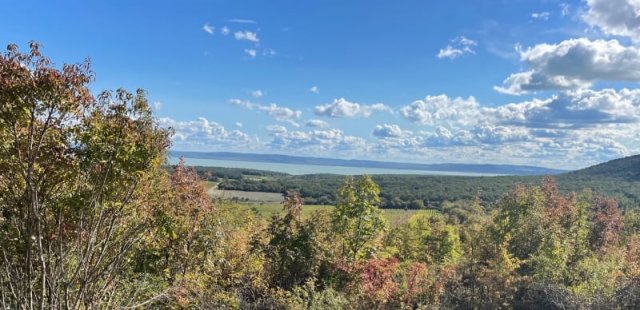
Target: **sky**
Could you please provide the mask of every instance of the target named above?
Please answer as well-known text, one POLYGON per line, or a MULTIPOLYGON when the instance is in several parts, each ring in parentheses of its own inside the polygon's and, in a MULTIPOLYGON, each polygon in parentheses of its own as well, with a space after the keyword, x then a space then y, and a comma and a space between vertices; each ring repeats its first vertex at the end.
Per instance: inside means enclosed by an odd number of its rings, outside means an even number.
POLYGON ((161 126, 173 128, 173 151, 227 151, 428 163, 485 163, 534 165, 571 170, 640 152, 640 0, 535 1, 531 0, 403 1, 362 0, 256 1, 60 1, 0 0, 3 13, 0 22, 0 44, 16 43, 25 51, 31 39, 42 44, 42 52, 59 65, 91 59, 96 78, 91 87, 96 93, 106 89, 145 89, 161 126))

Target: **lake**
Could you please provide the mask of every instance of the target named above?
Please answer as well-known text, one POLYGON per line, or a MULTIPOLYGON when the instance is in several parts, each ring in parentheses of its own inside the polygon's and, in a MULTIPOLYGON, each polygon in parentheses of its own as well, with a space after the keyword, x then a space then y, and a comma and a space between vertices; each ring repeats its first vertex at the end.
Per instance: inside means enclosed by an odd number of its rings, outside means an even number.
MULTIPOLYGON (((359 175, 366 174, 372 175, 377 174, 403 174, 426 175, 446 175, 469 176, 494 176, 497 174, 470 173, 458 172, 435 171, 395 169, 359 167, 332 166, 310 165, 259 162, 245 161, 239 161, 208 159, 191 158, 185 157, 186 165, 191 166, 222 167, 229 168, 239 168, 263 170, 286 173, 294 175, 315 174, 359 175)), ((180 158, 170 156, 168 161, 172 164, 176 164, 180 158)))

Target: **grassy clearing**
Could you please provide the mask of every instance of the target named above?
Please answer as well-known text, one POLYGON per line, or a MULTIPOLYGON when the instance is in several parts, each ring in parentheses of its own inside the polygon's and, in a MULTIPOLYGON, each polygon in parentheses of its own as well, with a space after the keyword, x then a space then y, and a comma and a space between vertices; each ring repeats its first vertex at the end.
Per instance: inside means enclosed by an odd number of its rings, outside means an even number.
MULTIPOLYGON (((237 200, 241 202, 236 205, 239 208, 259 214, 262 218, 269 219, 274 215, 282 212, 282 205, 283 197, 280 193, 258 192, 227 190, 221 190, 217 189, 217 183, 211 182, 206 182, 206 187, 208 192, 211 197, 218 198, 224 200, 237 200)), ((415 214, 419 210, 389 209, 383 209, 383 214, 391 226, 396 226, 407 222, 410 217, 415 214)), ((302 208, 302 216, 307 217, 315 211, 324 210, 330 211, 333 206, 329 205, 304 205, 302 208)), ((425 210, 421 212, 437 213, 437 210, 425 210)))
POLYGON ((220 190, 215 187, 210 187, 207 191, 211 197, 226 200, 232 200, 236 199, 242 201, 254 203, 258 203, 277 204, 283 201, 283 195, 278 193, 258 192, 243 191, 227 190, 220 190))
MULTIPOLYGON (((396 226, 407 222, 409 218, 417 212, 430 212, 438 213, 434 210, 417 211, 419 210, 388 209, 383 209, 383 214, 389 222, 391 226, 396 226)), ((237 208, 242 208, 248 210, 252 210, 265 219, 270 219, 274 214, 278 214, 282 212, 282 204, 260 204, 250 203, 248 204, 239 204, 237 208)), ((323 205, 304 205, 302 208, 302 213, 303 217, 307 217, 315 211, 322 210, 330 211, 333 206, 323 205)))

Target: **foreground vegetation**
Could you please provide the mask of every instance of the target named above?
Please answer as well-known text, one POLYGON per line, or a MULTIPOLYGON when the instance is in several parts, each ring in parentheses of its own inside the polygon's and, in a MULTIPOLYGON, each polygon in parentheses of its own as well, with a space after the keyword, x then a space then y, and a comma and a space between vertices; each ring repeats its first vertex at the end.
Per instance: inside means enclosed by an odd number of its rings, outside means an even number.
POLYGON ((213 202, 197 172, 180 163, 168 171, 164 168, 171 132, 156 125, 143 91, 133 94, 123 90, 92 96, 87 86, 93 77, 87 64, 55 68, 40 54, 38 45, 34 43, 25 55, 12 45, 0 58, 0 300, 3 309, 94 309, 177 308, 224 309, 486 309, 517 308, 530 309, 633 308, 640 303, 640 214, 632 210, 622 212, 615 200, 585 191, 563 194, 551 178, 534 185, 518 185, 487 207, 480 198, 442 204, 439 212, 414 212, 405 222, 390 226, 381 209, 380 189, 372 177, 342 180, 335 194, 335 207, 303 215, 303 199, 295 192, 288 193, 282 205, 283 211, 267 220, 254 211, 213 202))

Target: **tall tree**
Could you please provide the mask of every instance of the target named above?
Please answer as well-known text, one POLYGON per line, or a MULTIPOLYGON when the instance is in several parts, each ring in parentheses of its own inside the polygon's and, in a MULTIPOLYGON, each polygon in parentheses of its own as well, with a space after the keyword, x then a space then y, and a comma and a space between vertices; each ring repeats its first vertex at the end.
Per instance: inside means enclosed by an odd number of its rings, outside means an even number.
POLYGON ((342 236, 342 253, 343 257, 350 261, 356 260, 375 250, 372 246, 372 242, 383 233, 387 226, 388 226, 379 208, 380 200, 380 190, 377 184, 368 175, 364 175, 355 182, 353 178, 348 177, 338 192, 338 199, 337 204, 334 210, 333 219, 335 232, 342 236))
POLYGON ((88 61, 82 64, 66 65, 59 69, 40 53, 39 44, 31 43, 29 53, 21 53, 16 45, 9 45, 7 51, 0 56, 0 216, 0 252, 2 263, 0 274, 0 301, 6 309, 29 309, 109 307, 109 303, 118 300, 117 295, 132 248, 148 230, 148 217, 154 199, 146 199, 163 162, 169 145, 169 131, 157 128, 143 90, 133 94, 126 91, 105 92, 94 98, 88 87, 93 77, 88 61))

